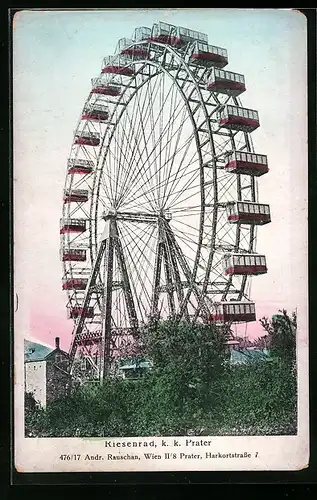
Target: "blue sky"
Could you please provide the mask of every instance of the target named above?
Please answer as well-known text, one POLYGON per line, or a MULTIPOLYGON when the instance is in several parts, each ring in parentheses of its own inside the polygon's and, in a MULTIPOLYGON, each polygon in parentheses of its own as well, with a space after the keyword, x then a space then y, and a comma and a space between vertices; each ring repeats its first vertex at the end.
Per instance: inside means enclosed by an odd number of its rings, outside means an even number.
POLYGON ((117 39, 131 36, 135 26, 149 26, 160 20, 208 33, 210 43, 228 49, 229 61, 228 69, 245 74, 247 90, 241 97, 244 106, 259 110, 261 126, 252 136, 257 152, 268 155, 270 172, 259 180, 260 201, 271 204, 272 223, 259 230, 257 249, 267 255, 269 273, 252 282, 252 295, 257 305, 258 316, 274 313, 280 307, 295 308, 298 304, 298 286, 303 282, 306 229, 307 135, 306 126, 306 20, 302 14, 287 10, 199 9, 163 10, 34 11, 23 11, 15 16, 13 36, 14 159, 15 203, 16 284, 23 299, 21 309, 26 318, 35 307, 40 311, 31 325, 24 319, 27 334, 45 342, 59 334, 66 343, 61 348, 67 348, 73 324, 66 320, 65 304, 66 298, 61 291, 61 270, 58 229, 62 206, 62 192, 65 178, 67 157, 71 146, 73 133, 91 85, 90 80, 99 74, 103 57, 114 52, 117 39))

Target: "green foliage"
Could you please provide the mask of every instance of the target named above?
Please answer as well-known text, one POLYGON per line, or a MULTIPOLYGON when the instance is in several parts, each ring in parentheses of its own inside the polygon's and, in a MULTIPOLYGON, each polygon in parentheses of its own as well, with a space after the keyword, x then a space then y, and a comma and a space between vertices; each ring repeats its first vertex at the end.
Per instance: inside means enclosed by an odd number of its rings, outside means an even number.
POLYGON ((34 396, 32 392, 25 392, 24 397, 24 408, 31 411, 36 409, 36 402, 34 398, 34 396))
POLYGON ((178 323, 171 321, 165 321, 146 331, 143 340, 145 355, 151 360, 153 367, 151 374, 152 384, 158 384, 158 397, 166 402, 166 410, 173 406, 176 412, 184 411, 184 407, 207 404, 209 397, 209 386, 212 380, 218 376, 223 369, 225 356, 225 348, 224 339, 215 327, 197 324, 193 326, 185 322, 178 323))
POLYGON ((158 436, 195 434, 214 435, 241 435, 294 434, 296 430, 296 379, 291 356, 278 356, 283 350, 276 349, 272 362, 253 362, 246 365, 234 366, 227 363, 223 337, 212 327, 201 325, 193 327, 185 323, 177 324, 167 320, 143 333, 141 359, 145 358, 151 362, 153 368, 138 380, 109 379, 103 385, 88 383, 80 386, 68 397, 51 403, 46 410, 26 410, 26 436, 78 436, 82 437, 113 436, 158 436))
POLYGON ((248 434, 252 435, 263 434, 267 435, 274 434, 291 434, 296 433, 297 405, 297 395, 296 378, 293 373, 291 363, 276 357, 270 362, 264 363, 257 360, 245 365, 228 366, 224 375, 216 383, 214 387, 220 396, 218 400, 217 410, 211 420, 209 427, 214 423, 219 430, 222 426, 221 434, 248 434))
POLYGON ((279 357, 283 359, 295 362, 296 358, 296 344, 297 322, 297 316, 295 311, 289 316, 286 310, 284 309, 278 312, 282 314, 273 315, 271 320, 265 317, 260 320, 262 326, 268 335, 267 340, 270 348, 271 354, 279 357))

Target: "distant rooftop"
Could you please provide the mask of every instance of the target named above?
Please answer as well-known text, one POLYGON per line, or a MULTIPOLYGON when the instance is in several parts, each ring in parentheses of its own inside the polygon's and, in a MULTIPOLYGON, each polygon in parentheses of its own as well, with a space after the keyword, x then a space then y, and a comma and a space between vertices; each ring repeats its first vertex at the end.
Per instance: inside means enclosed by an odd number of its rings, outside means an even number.
POLYGON ((27 361, 39 361, 44 360, 44 358, 54 350, 54 348, 30 341, 25 339, 24 342, 24 360, 27 361))
POLYGON ((254 348, 252 349, 244 348, 246 349, 232 350, 231 352, 230 363, 246 363, 254 361, 270 361, 271 359, 269 353, 266 349, 258 349, 254 348))
POLYGON ((138 363, 129 363, 119 367, 119 369, 123 370, 132 369, 145 368, 149 368, 150 366, 149 362, 145 361, 142 361, 138 363))

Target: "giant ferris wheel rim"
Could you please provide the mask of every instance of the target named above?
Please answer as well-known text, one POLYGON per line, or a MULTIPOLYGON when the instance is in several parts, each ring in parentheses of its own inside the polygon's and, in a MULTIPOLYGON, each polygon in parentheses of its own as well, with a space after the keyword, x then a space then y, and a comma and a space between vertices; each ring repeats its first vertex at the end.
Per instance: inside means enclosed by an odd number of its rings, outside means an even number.
MULTIPOLYGON (((175 48, 170 46, 156 41, 152 41, 140 40, 140 41, 132 43, 131 46, 140 45, 154 46, 161 47, 162 51, 167 51, 171 53, 178 58, 179 62, 181 63, 188 74, 191 74, 193 86, 194 84, 201 100, 201 104, 204 110, 205 116, 207 117, 209 116, 205 104, 200 88, 197 82, 193 73, 188 66, 182 56, 175 48)), ((126 67, 132 66, 136 64, 136 62, 140 64, 144 63, 144 65, 149 64, 149 63, 157 66, 163 71, 166 69, 163 66, 156 63, 147 59, 142 60, 132 61, 127 61, 126 67)), ((74 138, 79 128, 82 121, 80 116, 78 121, 76 130, 74 132, 74 138)), ((212 141, 212 132, 209 126, 209 140, 212 141)), ((89 102, 91 94, 89 94, 84 106, 89 102)), ((204 213, 204 203, 202 203, 202 208, 201 213, 204 213)), ((216 217, 214 220, 214 226, 216 226, 216 217)), ((145 85, 147 83, 146 81, 141 85, 145 85)), ((237 233, 239 230, 239 226, 237 226, 237 233)), ((251 136, 248 137, 251 143, 251 136)), ((204 192, 202 188, 202 196, 204 192)), ((133 99, 134 95, 130 98, 133 99)), ((129 85, 126 86, 125 91, 126 89, 129 85)), ((93 219, 91 216, 91 222, 93 219)), ((136 88, 136 93, 138 90, 136 88)), ((204 223, 202 221, 201 225, 204 223)), ((216 229, 214 229, 215 234, 216 229)), ((116 57, 116 55, 113 56, 116 57)))
MULTIPOLYGON (((129 78, 129 82, 124 86, 123 91, 115 103, 112 112, 113 117, 133 82, 136 84, 136 78, 146 67, 153 66, 159 71, 155 74, 149 75, 148 79, 136 85, 120 115, 105 149, 106 132, 111 126, 107 125, 101 138, 100 147, 96 156, 96 164, 98 168, 94 171, 90 207, 86 212, 89 225, 89 242, 91 266, 93 266, 96 254, 97 240, 97 217, 102 174, 104 165, 112 139, 119 122, 124 114, 127 106, 150 80, 164 73, 173 81, 184 101, 193 127, 199 160, 200 182, 200 208, 199 239, 197 247, 196 258, 192 269, 193 283, 196 277, 198 268, 205 267, 205 271, 202 290, 203 294, 207 294, 207 288, 210 283, 210 272, 213 267, 213 258, 218 251, 216 242, 221 216, 219 216, 218 197, 219 186, 223 193, 226 185, 223 181, 219 181, 217 160, 221 146, 221 141, 216 147, 214 142, 217 132, 213 123, 216 119, 211 119, 212 114, 217 112, 217 104, 211 114, 208 108, 210 98, 204 94, 205 86, 205 77, 209 72, 208 68, 189 65, 187 50, 191 48, 190 42, 185 48, 179 48, 152 40, 139 40, 129 44, 129 47, 138 46, 146 46, 149 58, 126 61, 125 67, 138 67, 139 69, 129 78), (166 54, 169 54, 187 76, 187 83, 190 83, 196 93, 197 103, 204 116, 204 124, 207 129, 207 138, 204 143, 209 142, 212 159, 208 162, 212 164, 213 173, 209 195, 212 191, 213 200, 212 216, 206 214, 207 208, 204 172, 205 163, 203 147, 199 137, 200 131, 194 117, 194 113, 189 103, 189 99, 184 90, 185 84, 181 87, 166 63, 166 54), (202 249, 209 245, 208 259, 203 262, 201 258, 202 249), (156 48, 160 48, 160 55, 151 59, 150 54, 151 50, 155 52, 156 48), (206 230, 208 216, 211 223, 211 229, 206 230), (202 241, 209 237, 208 245, 202 241), (163 61, 159 60, 163 53, 163 61)), ((241 245, 241 238, 245 242, 247 251, 255 252, 256 236, 256 227, 251 227, 243 233, 240 224, 236 224, 234 230, 235 237, 223 242, 229 244, 234 248, 239 249, 241 245)), ((251 176, 250 193, 251 201, 256 202, 258 198, 256 177, 251 176)), ((88 120, 82 126, 82 116, 80 116, 74 136, 70 157, 74 151, 75 137, 79 130, 89 129, 88 120)), ((232 99, 235 105, 241 106, 240 97, 229 97, 223 101, 214 96, 214 100, 218 102, 219 109, 232 99)), ((254 149, 250 133, 244 132, 244 150, 254 152, 254 149)), ((238 296, 241 301, 249 278, 244 276, 241 281, 238 296)), ((232 143, 234 150, 238 150, 235 140, 235 133, 230 130, 225 141, 232 143)), ((237 174, 237 194, 236 199, 242 199, 241 174, 237 174)), ((66 174, 65 187, 71 189, 75 176, 66 174)), ((70 205, 64 205, 63 217, 69 217, 77 211, 72 212, 70 205)), ((72 273, 72 264, 63 262, 64 276, 68 272, 72 273)), ((63 243, 70 248, 72 239, 68 234, 63 243)), ((69 291, 69 301, 74 299, 77 304, 77 295, 69 291)), ((183 306, 191 293, 193 288, 188 287, 183 306)), ((93 93, 90 92, 83 108, 84 110, 93 93)), ((112 76, 108 83, 116 85, 116 80, 112 76)), ((227 291, 232 281, 231 275, 227 280, 227 291)), ((227 292, 223 292, 222 299, 224 301, 227 292)), ((233 182, 226 183, 232 187, 233 182)), ((113 58, 120 56, 116 53, 113 58)), ((217 270, 214 275, 221 273, 217 270)), ((223 230, 225 240, 227 236, 223 230)), ((197 307, 197 318, 199 311, 197 307)))

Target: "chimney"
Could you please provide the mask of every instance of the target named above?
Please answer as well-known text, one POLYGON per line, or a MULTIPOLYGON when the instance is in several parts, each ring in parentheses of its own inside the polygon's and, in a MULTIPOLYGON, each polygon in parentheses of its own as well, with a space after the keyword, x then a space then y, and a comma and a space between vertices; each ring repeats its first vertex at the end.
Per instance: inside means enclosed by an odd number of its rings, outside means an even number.
POLYGON ((55 339, 55 348, 58 350, 60 350, 60 339, 61 338, 57 337, 55 339))

